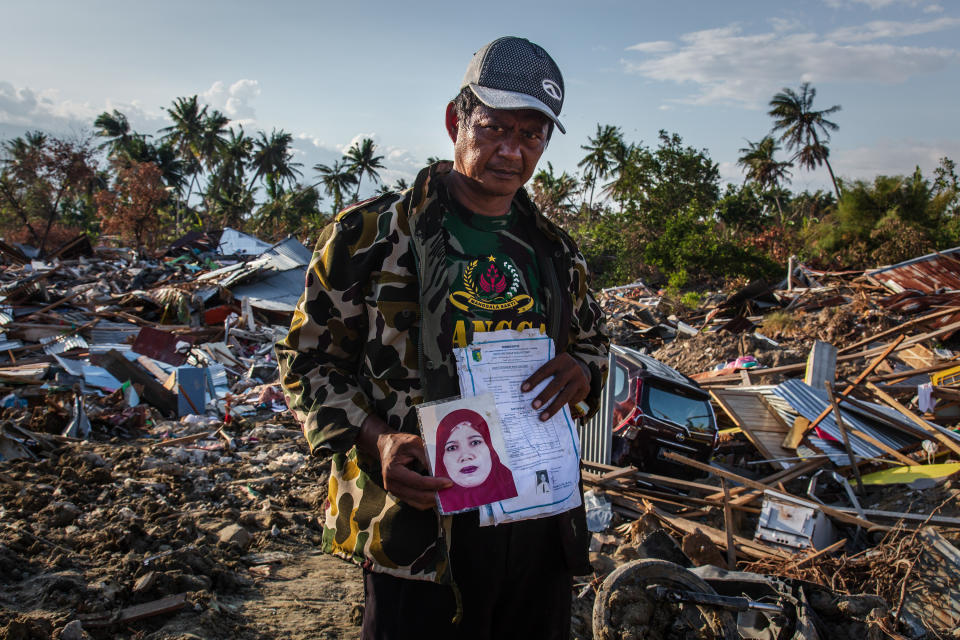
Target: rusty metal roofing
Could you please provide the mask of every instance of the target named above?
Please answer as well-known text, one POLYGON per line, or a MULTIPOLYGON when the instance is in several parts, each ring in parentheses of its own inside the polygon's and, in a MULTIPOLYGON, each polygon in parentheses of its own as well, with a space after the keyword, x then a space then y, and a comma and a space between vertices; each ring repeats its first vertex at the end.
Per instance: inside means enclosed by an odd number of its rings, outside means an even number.
POLYGON ((897 293, 911 289, 930 294, 940 289, 960 290, 960 246, 950 249, 905 261, 898 264, 866 272, 866 276, 875 282, 889 288, 897 293))

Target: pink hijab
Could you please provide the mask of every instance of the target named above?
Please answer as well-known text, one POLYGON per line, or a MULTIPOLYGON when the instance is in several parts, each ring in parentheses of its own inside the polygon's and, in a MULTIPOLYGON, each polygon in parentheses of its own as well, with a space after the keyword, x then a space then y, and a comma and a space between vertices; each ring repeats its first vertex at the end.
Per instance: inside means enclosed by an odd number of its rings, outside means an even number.
POLYGON ((438 495, 443 512, 447 513, 469 509, 518 496, 511 471, 502 464, 492 443, 488 426, 483 418, 477 412, 467 409, 457 409, 446 415, 440 422, 437 429, 436 446, 436 462, 435 477, 451 478, 443 460, 443 451, 452 431, 457 425, 466 422, 481 435, 489 450, 491 459, 491 470, 484 482, 476 487, 465 487, 455 484, 450 488, 439 491, 438 495))

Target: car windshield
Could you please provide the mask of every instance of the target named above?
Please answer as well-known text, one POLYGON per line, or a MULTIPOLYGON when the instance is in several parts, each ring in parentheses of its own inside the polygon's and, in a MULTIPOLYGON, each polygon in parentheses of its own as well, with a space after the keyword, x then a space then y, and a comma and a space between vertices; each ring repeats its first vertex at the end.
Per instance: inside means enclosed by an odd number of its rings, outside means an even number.
POLYGON ((707 400, 698 399, 682 395, 673 391, 655 386, 650 386, 647 398, 647 411, 651 416, 676 423, 698 431, 713 431, 712 414, 707 400))

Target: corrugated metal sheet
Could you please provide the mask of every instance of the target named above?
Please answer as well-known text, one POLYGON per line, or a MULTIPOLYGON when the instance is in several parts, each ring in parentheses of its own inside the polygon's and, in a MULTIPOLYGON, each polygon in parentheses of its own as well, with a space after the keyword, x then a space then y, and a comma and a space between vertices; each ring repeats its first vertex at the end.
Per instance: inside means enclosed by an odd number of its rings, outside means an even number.
POLYGON ((128 352, 132 353, 131 349, 132 345, 124 343, 98 342, 90 345, 88 350, 90 354, 105 354, 112 350, 117 351, 121 353, 128 352))
MULTIPOLYGON (((610 423, 612 412, 612 394, 608 385, 603 390, 600 410, 589 422, 577 421, 578 431, 581 447, 581 460, 588 462, 592 462, 609 465, 612 458, 612 427, 610 423)), ((614 358, 611 350, 607 365, 612 369, 614 358)))
POLYGON ((218 246, 218 253, 225 255, 259 255, 271 247, 269 244, 249 235, 228 227, 224 229, 221 235, 218 246))
MULTIPOLYGON (((797 450, 797 455, 803 457, 814 457, 821 452, 825 455, 837 466, 843 466, 850 463, 846 453, 839 443, 822 439, 812 433, 806 436, 814 450, 801 443, 797 450)), ((776 410, 788 425, 792 425, 800 414, 784 399, 774 393, 775 385, 758 385, 741 388, 745 390, 754 391, 764 396, 770 406, 776 410)))
POLYGON ((88 344, 84 338, 76 335, 64 336, 51 336, 40 338, 40 343, 45 345, 42 350, 48 355, 52 355, 62 353, 77 348, 87 348, 88 344))
MULTIPOLYGON (((127 323, 102 321, 89 331, 89 342, 93 345, 125 343, 128 337, 139 335, 140 327, 127 323)), ((129 348, 129 344, 125 345, 129 348)))
MULTIPOLYGON (((810 421, 814 420, 830 405, 825 392, 814 389, 797 379, 791 379, 773 388, 773 394, 783 399, 801 415, 810 421)), ((908 445, 916 442, 917 439, 879 429, 865 422, 853 412, 843 407, 841 411, 845 425, 850 425, 867 434, 891 448, 899 450, 908 445)), ((851 448, 856 455, 867 457, 882 457, 886 455, 884 451, 848 431, 851 448)), ((842 437, 834 415, 832 411, 817 425, 820 430, 842 443, 842 437)), ((882 408, 871 403, 872 407, 882 408)))
POLYGON ((864 273, 867 277, 882 285, 887 287, 898 293, 908 289, 912 289, 930 294, 940 289, 960 290, 960 247, 954 248, 905 261, 895 265, 864 273))
POLYGON ((274 255, 286 257, 294 266, 307 266, 312 258, 312 252, 295 238, 291 236, 281 241, 266 251, 264 255, 274 255))
POLYGON ((300 296, 304 292, 306 267, 299 268, 269 275, 253 283, 236 286, 230 290, 237 299, 249 298, 251 305, 261 309, 293 312, 300 296))
POLYGON ((12 340, 0 339, 0 351, 5 351, 18 348, 23 346, 23 343, 19 340, 12 340))

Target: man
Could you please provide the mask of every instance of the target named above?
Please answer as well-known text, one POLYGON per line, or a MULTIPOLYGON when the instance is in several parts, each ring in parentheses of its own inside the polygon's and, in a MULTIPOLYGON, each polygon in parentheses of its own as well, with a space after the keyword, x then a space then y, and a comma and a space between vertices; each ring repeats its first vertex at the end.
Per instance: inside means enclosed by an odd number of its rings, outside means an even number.
POLYGON ((523 383, 524 391, 551 379, 531 404, 545 421, 567 404, 597 407, 606 371, 607 340, 601 330, 600 311, 588 290, 586 264, 571 239, 538 212, 524 190, 556 126, 563 100, 563 79, 555 63, 541 47, 519 38, 500 38, 481 49, 472 59, 458 95, 446 108, 446 127, 454 146, 454 163, 442 162, 424 169, 407 192, 387 194, 345 210, 321 233, 288 337, 276 346, 283 386, 313 452, 334 452, 322 542, 323 550, 363 566, 365 587, 364 638, 567 638, 572 576, 588 573, 584 508, 540 519, 480 528, 476 510, 441 518, 436 509, 436 491, 452 486, 449 480, 429 476, 414 406, 421 403, 460 395, 452 349, 470 344, 475 331, 536 328, 554 338, 557 355, 523 383))

